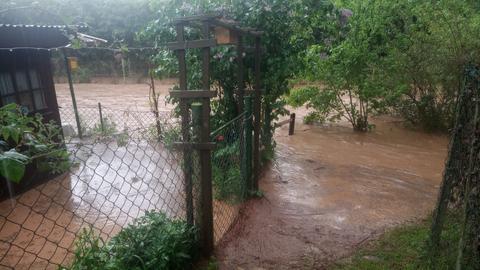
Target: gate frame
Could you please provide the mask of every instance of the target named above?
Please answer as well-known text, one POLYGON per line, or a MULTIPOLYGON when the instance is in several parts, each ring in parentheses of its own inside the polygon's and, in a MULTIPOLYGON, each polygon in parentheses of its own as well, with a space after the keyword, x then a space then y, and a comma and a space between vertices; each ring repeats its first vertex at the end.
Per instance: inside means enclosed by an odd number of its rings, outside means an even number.
MULTIPOLYGON (((249 171, 253 162, 253 191, 257 191, 260 172, 260 147, 261 103, 261 37, 263 32, 250 28, 241 28, 235 23, 223 21, 219 16, 209 15, 194 16, 178 18, 173 20, 176 32, 176 42, 168 43, 166 47, 176 52, 179 65, 179 84, 180 90, 170 91, 171 96, 179 99, 180 110, 182 125, 182 142, 174 143, 183 149, 186 202, 186 216, 188 225, 195 225, 194 212, 192 173, 193 173, 192 163, 193 149, 198 150, 200 159, 200 185, 199 238, 201 250, 205 256, 209 256, 213 250, 214 244, 212 183, 212 169, 211 160, 215 143, 210 140, 210 99, 216 96, 216 92, 210 90, 210 69, 211 47, 218 46, 216 38, 211 38, 212 30, 215 26, 226 29, 237 37, 235 44, 238 56, 238 68, 237 73, 238 83, 237 102, 241 114, 244 109, 245 86, 243 53, 249 49, 244 47, 244 37, 251 36, 256 40, 253 49, 255 58, 254 73, 254 91, 248 95, 254 94, 253 111, 254 122, 253 127, 254 138, 253 147, 253 159, 244 154, 252 152, 241 150, 245 156, 242 166, 247 172, 244 179, 248 184, 252 179, 252 175, 249 171), (187 79, 186 49, 198 48, 202 49, 202 90, 188 90, 187 79), (185 36, 185 30, 186 26, 201 28, 201 39, 186 41, 185 36), (198 124, 199 133, 195 142, 191 142, 190 131, 190 124, 193 117, 198 124), (191 104, 191 100, 201 100, 201 104, 191 104), (193 111, 194 115, 190 118, 190 110, 195 107, 193 111)), ((251 133, 251 129, 246 129, 245 136, 241 136, 241 144, 251 133)), ((252 141, 247 139, 247 143, 252 141)))

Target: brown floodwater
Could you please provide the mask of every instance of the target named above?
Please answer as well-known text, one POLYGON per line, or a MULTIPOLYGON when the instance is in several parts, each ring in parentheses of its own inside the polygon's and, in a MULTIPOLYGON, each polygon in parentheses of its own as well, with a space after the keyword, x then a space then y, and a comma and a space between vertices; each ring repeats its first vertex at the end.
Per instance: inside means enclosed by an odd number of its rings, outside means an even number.
POLYGON ((301 119, 297 119, 296 134, 288 137, 288 125, 278 128, 275 137, 277 143, 276 157, 260 181, 260 187, 264 194, 263 198, 249 202, 242 212, 241 220, 231 231, 217 250, 217 255, 223 269, 251 269, 258 267, 269 269, 323 269, 334 260, 348 255, 360 245, 377 236, 390 227, 425 217, 432 211, 441 179, 448 140, 446 136, 427 134, 406 129, 396 118, 380 117, 373 120, 376 127, 371 133, 355 133, 345 122, 326 127, 302 125, 301 119))

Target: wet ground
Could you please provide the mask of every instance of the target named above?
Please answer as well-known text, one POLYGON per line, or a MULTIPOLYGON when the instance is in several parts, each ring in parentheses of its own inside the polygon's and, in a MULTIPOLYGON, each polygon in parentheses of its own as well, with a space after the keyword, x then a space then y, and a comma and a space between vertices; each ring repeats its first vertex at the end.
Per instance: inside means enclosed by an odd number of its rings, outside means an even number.
MULTIPOLYGON (((110 239, 135 218, 141 216, 148 210, 162 211, 171 217, 183 218, 185 214, 182 172, 178 156, 169 152, 161 143, 136 137, 131 133, 129 139, 105 138, 97 141, 87 137, 82 140, 74 138, 66 144, 77 164, 70 172, 57 177, 22 194, 19 194, 8 200, 0 201, 0 270, 9 269, 58 269, 58 265, 67 265, 71 262, 75 248, 75 240, 83 228, 91 227, 104 239, 110 239)), ((141 122, 148 123, 147 115, 151 116, 148 99, 149 86, 145 84, 75 84, 75 91, 80 112, 91 112, 87 108, 95 108, 100 101, 105 108, 105 115, 131 110, 139 114, 114 114, 124 120, 131 119, 127 123, 134 126, 141 122)), ((214 201, 214 224, 216 242, 220 239, 234 221, 240 207, 214 201)), ((64 113, 72 110, 71 98, 67 85, 59 83, 56 87, 63 125, 73 124, 72 118, 68 119, 64 113)), ((173 84, 171 80, 157 83, 157 90, 160 95, 161 110, 169 111, 171 107, 165 105, 164 98, 173 84)), ((95 114, 83 115, 85 121, 98 121, 99 116, 95 114)))
POLYGON ((443 136, 426 134, 405 129, 395 118, 376 118, 376 130, 365 134, 355 133, 345 124, 322 127, 301 125, 301 119, 297 120, 295 136, 288 136, 288 125, 279 129, 276 134, 276 158, 260 181, 260 187, 264 194, 264 198, 251 201, 244 208, 239 222, 229 233, 216 253, 222 269, 326 269, 329 263, 349 254, 365 242, 375 238, 388 228, 424 217, 430 213, 433 207, 441 178, 447 143, 447 138, 443 136))

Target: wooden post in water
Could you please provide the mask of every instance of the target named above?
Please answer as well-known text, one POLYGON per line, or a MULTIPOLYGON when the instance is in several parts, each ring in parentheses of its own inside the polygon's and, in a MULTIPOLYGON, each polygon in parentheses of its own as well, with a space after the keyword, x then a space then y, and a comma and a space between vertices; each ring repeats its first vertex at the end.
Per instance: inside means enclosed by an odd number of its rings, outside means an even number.
POLYGON ((295 125, 295 120, 296 116, 295 113, 292 113, 291 115, 290 113, 289 129, 289 134, 290 136, 294 135, 295 125))

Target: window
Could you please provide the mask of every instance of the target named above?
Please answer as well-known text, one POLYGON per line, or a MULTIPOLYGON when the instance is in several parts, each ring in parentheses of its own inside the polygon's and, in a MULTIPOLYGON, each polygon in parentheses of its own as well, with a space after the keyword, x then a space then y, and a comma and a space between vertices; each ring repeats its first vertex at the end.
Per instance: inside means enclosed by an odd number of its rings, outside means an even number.
POLYGON ((47 105, 45 97, 45 89, 43 89, 39 74, 36 69, 29 69, 27 70, 16 70, 13 74, 9 72, 0 72, 0 95, 3 105, 12 103, 16 103, 20 105, 24 111, 28 113, 46 109, 47 105))
POLYGON ((4 105, 16 102, 15 91, 10 73, 0 73, 0 95, 2 99, 4 105))

